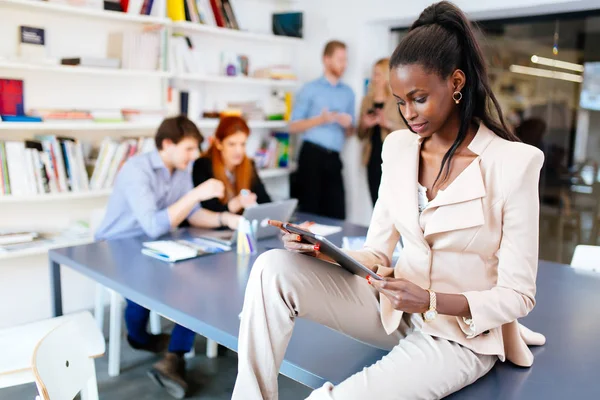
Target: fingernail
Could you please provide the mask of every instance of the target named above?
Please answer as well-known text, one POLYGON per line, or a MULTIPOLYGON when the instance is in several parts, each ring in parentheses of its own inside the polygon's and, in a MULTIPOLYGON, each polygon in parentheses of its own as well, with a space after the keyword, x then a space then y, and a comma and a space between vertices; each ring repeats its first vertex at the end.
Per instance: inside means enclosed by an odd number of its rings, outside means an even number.
POLYGON ((318 252, 319 250, 320 252, 320 244, 316 244, 315 246, 314 244, 314 250, 318 252))
POLYGON ((301 236, 299 235, 297 235, 296 239, 297 241, 301 241, 301 236))
POLYGON ((371 285, 371 276, 369 275, 367 275, 366 279, 369 285, 371 285))

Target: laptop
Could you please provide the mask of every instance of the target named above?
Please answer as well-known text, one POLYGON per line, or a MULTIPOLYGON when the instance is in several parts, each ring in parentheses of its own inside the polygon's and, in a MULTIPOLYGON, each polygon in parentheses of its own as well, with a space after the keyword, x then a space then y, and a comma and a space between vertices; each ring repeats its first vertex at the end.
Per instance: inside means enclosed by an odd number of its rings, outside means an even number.
MULTIPOLYGON (((257 234, 257 240, 263 239, 276 236, 280 230, 268 224, 268 220, 277 220, 285 222, 289 221, 297 207, 298 201, 296 198, 268 203, 258 204, 245 210, 242 216, 249 221, 258 221, 257 234)), ((230 246, 234 244, 237 236, 235 231, 228 229, 217 230, 201 229, 194 228, 190 230, 193 235, 218 242, 219 243, 230 246)))

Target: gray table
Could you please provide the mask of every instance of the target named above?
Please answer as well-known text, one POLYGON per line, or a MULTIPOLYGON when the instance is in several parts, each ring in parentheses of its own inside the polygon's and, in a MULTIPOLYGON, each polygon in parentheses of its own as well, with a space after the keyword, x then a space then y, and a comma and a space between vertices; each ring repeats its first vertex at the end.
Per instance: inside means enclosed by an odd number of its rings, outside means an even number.
MULTIPOLYGON (((53 250, 49 252, 53 311, 55 315, 62 315, 60 265, 69 267, 134 301, 163 315, 190 329, 237 352, 238 315, 242 308, 244 292, 252 262, 257 257, 242 257, 233 252, 202 257, 172 266, 140 254, 141 243, 147 238, 130 238, 53 250)), ((566 266, 541 261, 538 277, 538 306, 523 322, 529 327, 544 332, 549 342, 543 347, 533 349, 536 359, 533 367, 529 369, 518 368, 508 363, 496 366, 486 377, 451 397, 458 399, 563 399, 571 397, 584 398, 600 398, 600 351, 597 342, 600 331, 600 319, 596 317, 595 306, 600 303, 600 277, 590 273, 577 272, 566 266)), ((320 325, 299 319, 280 373, 313 388, 319 387, 326 381, 337 383, 383 356, 385 352, 363 344, 320 325)), ((345 223, 343 233, 332 236, 332 241, 340 244, 343 235, 364 235, 366 229, 345 223)), ((277 238, 260 242, 260 252, 272 247, 282 247, 277 238)), ((174 238, 184 238, 194 232, 185 230, 169 235, 174 238)), ((335 222, 320 218, 318 222, 329 223, 335 222)))

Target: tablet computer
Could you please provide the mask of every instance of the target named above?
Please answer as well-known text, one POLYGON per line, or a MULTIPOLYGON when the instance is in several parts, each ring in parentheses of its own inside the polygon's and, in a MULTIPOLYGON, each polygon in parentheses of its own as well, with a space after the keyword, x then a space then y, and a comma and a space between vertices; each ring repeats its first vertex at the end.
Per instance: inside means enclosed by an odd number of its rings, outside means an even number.
POLYGON ((345 269, 354 274, 364 278, 370 275, 372 279, 380 280, 384 279, 374 272, 351 257, 341 249, 324 237, 302 229, 285 222, 282 227, 291 233, 298 234, 305 241, 312 244, 320 244, 320 252, 328 256, 338 263, 345 269))

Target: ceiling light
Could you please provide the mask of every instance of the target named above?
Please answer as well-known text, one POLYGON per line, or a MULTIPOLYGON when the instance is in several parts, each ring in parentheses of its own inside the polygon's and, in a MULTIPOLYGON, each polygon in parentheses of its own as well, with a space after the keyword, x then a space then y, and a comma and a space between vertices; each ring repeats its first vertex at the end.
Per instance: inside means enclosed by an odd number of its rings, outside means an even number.
POLYGON ((536 56, 538 55, 533 55, 531 58, 532 63, 553 67, 563 69, 570 70, 578 72, 584 72, 584 66, 580 64, 562 61, 544 57, 536 56))
POLYGON ((583 77, 579 75, 568 73, 536 68, 517 65, 511 65, 509 68, 510 72, 548 78, 568 81, 580 83, 583 82, 583 77))

